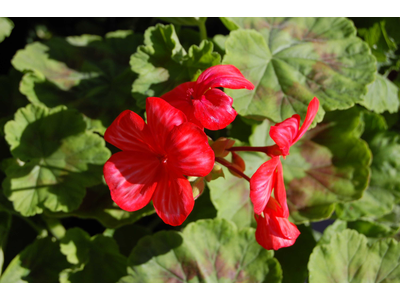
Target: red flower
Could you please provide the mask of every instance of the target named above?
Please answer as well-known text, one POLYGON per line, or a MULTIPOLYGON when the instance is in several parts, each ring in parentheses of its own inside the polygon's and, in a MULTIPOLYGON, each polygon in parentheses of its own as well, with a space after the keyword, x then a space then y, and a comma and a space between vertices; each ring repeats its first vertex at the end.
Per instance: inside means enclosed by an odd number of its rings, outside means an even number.
POLYGON ((289 213, 286 198, 286 193, 283 178, 283 172, 281 163, 279 157, 275 156, 264 164, 255 172, 250 181, 250 197, 254 206, 255 216, 257 222, 256 237, 257 242, 266 249, 272 249, 276 250, 283 247, 292 246, 300 233, 295 225, 288 221, 289 213), (275 198, 270 195, 273 189, 275 198))
POLYGON ((264 210, 264 217, 255 214, 257 225, 256 233, 255 234, 257 242, 266 249, 271 250, 277 250, 284 247, 292 246, 295 242, 300 233, 300 232, 294 224, 288 221, 283 208, 281 207, 279 202, 272 197, 271 196, 264 210))
POLYGON ((165 223, 176 226, 182 224, 193 208, 194 202, 191 185, 184 175, 202 177, 206 175, 212 170, 214 163, 214 154, 208 143, 207 137, 203 131, 193 124, 188 122, 185 115, 160 98, 146 98, 147 125, 135 112, 127 110, 121 113, 107 130, 104 137, 106 141, 123 150, 111 156, 104 166, 104 174, 106 182, 110 189, 112 199, 123 209, 129 211, 135 211, 144 207, 152 200, 157 213, 165 223))
POLYGON ((254 85, 246 79, 237 68, 232 65, 218 65, 206 69, 198 78, 196 82, 189 82, 183 83, 161 97, 173 106, 186 114, 188 121, 197 125, 201 128, 206 128, 212 130, 216 130, 224 128, 232 122, 238 113, 232 107, 233 99, 215 87, 221 87, 233 89, 241 89, 245 88, 250 90, 254 89, 254 85))
POLYGON ((314 119, 317 113, 319 106, 319 101, 315 96, 309 104, 307 111, 306 117, 303 124, 299 130, 300 120, 300 115, 296 114, 280 123, 276 124, 270 128, 270 137, 274 140, 278 147, 281 153, 280 155, 286 156, 289 155, 289 151, 290 147, 300 139, 304 134, 314 119))
POLYGON ((276 156, 261 165, 251 178, 250 183, 250 198, 253 204, 254 208, 254 212, 259 215, 263 212, 268 202, 271 197, 272 190, 274 190, 275 197, 281 205, 283 210, 284 216, 286 219, 289 215, 289 212, 286 201, 286 193, 283 178, 283 174, 282 165, 278 156, 276 156))

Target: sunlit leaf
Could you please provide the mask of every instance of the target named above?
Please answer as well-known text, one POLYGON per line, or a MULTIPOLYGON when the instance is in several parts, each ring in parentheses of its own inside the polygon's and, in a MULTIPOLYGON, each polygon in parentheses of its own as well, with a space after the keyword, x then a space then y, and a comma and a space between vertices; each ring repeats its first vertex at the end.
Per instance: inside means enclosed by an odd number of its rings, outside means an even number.
POLYGON ((7 18, 1 17, 0 20, 0 43, 7 37, 11 34, 12 29, 14 28, 14 24, 11 20, 7 18))
POLYGON ((259 246, 255 240, 254 229, 248 228, 239 231, 233 223, 222 219, 202 220, 188 225, 182 232, 164 231, 142 238, 132 252, 128 260, 128 276, 122 278, 121 282, 277 282, 281 281, 281 269, 279 264, 273 257, 273 251, 268 251, 259 246))
POLYGON ((104 140, 96 134, 86 131, 86 125, 81 114, 74 110, 68 110, 62 106, 51 109, 31 104, 26 107, 19 109, 15 115, 15 119, 7 123, 5 127, 6 138, 13 156, 19 159, 19 164, 10 165, 5 171, 7 176, 3 183, 4 193, 8 199, 14 203, 14 209, 27 217, 42 212, 44 208, 54 211, 71 211, 79 206, 85 194, 85 188, 102 182, 102 169, 103 165, 110 155, 110 151, 106 148, 104 140))
POLYGON ((9 230, 11 225, 11 215, 6 212, 2 211, 0 211, 0 275, 1 277, 4 260, 4 249, 6 245, 8 233, 9 230))
POLYGON ((324 244, 316 247, 310 257, 310 261, 308 266, 310 274, 309 279, 310 283, 322 282, 326 283, 333 282, 400 282, 400 244, 393 239, 380 240, 369 246, 367 243, 367 238, 353 230, 347 229, 334 235, 329 244, 324 244))
POLYGON ((226 55, 223 60, 223 64, 233 64, 241 70, 244 76, 257 87, 253 90, 229 90, 228 94, 234 99, 234 106, 239 114, 260 119, 267 118, 275 122, 280 122, 296 113, 301 116, 305 116, 308 104, 314 96, 319 98, 321 107, 316 118, 316 122, 321 121, 325 111, 349 108, 362 99, 367 91, 366 85, 373 81, 376 70, 375 58, 371 55, 368 45, 356 36, 356 29, 350 20, 343 18, 223 18, 224 23, 232 30, 225 44, 226 55))

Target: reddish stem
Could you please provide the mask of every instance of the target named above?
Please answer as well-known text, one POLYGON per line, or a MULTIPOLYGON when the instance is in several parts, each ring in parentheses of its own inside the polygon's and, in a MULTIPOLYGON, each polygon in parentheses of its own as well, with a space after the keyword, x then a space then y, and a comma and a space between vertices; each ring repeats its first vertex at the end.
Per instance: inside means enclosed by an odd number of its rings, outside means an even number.
POLYGON ((282 154, 278 146, 275 144, 276 145, 261 147, 242 146, 236 147, 232 147, 225 150, 232 151, 241 151, 258 152, 262 152, 271 157, 276 156, 282 155, 282 154))
POLYGON ((249 182, 250 182, 250 178, 242 172, 233 166, 231 165, 232 164, 223 158, 217 157, 216 156, 215 161, 218 162, 232 171, 236 173, 245 179, 249 182))

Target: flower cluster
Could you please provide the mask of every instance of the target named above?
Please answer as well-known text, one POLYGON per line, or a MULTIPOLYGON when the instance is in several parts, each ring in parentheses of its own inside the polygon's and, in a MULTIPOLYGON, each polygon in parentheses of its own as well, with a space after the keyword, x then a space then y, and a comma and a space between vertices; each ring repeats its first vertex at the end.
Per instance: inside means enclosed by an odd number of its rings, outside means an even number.
POLYGON ((318 99, 314 98, 310 103, 305 120, 300 129, 300 116, 296 115, 270 128, 270 136, 277 144, 269 147, 232 147, 234 141, 222 137, 209 146, 209 139, 205 133, 204 128, 211 130, 223 129, 235 119, 237 113, 232 106, 234 100, 218 88, 245 89, 254 89, 254 85, 244 77, 238 69, 231 65, 218 65, 205 70, 196 81, 183 83, 159 98, 151 97, 146 100, 147 123, 137 114, 128 110, 121 113, 106 131, 104 139, 122 151, 111 156, 104 166, 104 175, 113 200, 118 206, 127 211, 135 211, 141 209, 152 201, 156 212, 165 223, 175 226, 181 225, 195 206, 193 192, 188 176, 200 177, 199 183, 204 187, 203 177, 209 181, 220 176, 216 167, 216 162, 228 168, 231 173, 250 182, 250 198, 254 206, 255 217, 257 221, 256 239, 260 245, 267 249, 277 249, 292 245, 300 233, 295 225, 288 221, 289 214, 284 183, 282 166, 279 157, 289 155, 290 146, 299 140, 311 124, 318 110, 318 99), (235 151, 263 151, 272 158, 259 167, 251 179, 244 174, 245 162, 235 151), (224 159, 231 151, 232 163, 224 159))

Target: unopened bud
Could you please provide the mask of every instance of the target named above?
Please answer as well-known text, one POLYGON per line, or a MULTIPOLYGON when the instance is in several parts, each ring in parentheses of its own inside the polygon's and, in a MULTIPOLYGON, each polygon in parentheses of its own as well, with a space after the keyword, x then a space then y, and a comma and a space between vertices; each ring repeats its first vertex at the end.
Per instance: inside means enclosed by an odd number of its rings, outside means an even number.
POLYGON ((234 145, 235 141, 224 137, 220 137, 222 138, 218 138, 212 145, 211 143, 211 148, 212 148, 215 154, 215 157, 224 157, 228 155, 229 153, 230 152, 225 149, 228 149, 232 147, 234 145))
MULTIPOLYGON (((246 168, 244 160, 237 154, 234 152, 232 152, 232 166, 236 168, 239 171, 244 172, 245 168, 246 168)), ((229 170, 231 173, 233 175, 240 178, 243 177, 233 171, 229 169, 229 170)))
POLYGON ((220 177, 224 177, 225 178, 223 170, 221 166, 215 163, 213 168, 211 172, 207 175, 206 174, 205 179, 209 182, 216 179, 220 177))

